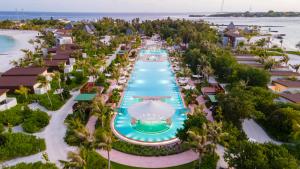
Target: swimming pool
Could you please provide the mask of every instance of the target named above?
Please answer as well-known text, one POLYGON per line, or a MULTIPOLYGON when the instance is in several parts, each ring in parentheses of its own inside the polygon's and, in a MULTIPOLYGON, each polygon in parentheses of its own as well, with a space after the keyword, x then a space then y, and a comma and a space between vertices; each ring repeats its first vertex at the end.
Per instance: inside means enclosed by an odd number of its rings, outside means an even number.
POLYGON ((0 36, 0 54, 4 54, 3 53, 8 51, 14 47, 15 45, 15 40, 9 36, 1 35, 0 36))
MULTIPOLYGON (((164 61, 156 62, 148 62, 141 59, 136 62, 130 79, 128 83, 128 87, 125 91, 120 107, 114 121, 113 127, 120 135, 130 140, 133 140, 138 142, 155 143, 169 141, 175 139, 176 135, 177 129, 182 127, 183 123, 187 116, 186 115, 187 110, 184 106, 180 93, 179 88, 175 81, 175 76, 171 70, 171 66, 168 60, 166 58, 164 61), (164 123, 161 123, 156 125, 152 125, 152 128, 148 128, 150 127, 142 124, 137 128, 131 124, 131 118, 128 113, 127 110, 130 106, 141 101, 142 100, 134 96, 166 96, 169 98, 164 98, 163 101, 171 105, 175 108, 176 112, 172 117, 172 121, 171 125, 167 127, 164 123), (148 132, 149 130, 158 132, 148 132)), ((145 55, 153 55, 163 57, 168 57, 167 51, 163 50, 141 50, 139 54, 141 58, 145 55)))

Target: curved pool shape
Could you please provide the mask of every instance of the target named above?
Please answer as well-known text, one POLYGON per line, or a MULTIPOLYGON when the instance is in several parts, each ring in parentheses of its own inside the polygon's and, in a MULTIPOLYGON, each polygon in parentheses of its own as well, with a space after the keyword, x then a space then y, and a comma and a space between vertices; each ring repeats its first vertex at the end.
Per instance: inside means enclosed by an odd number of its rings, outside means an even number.
MULTIPOLYGON (((124 94, 120 107, 116 116, 114 120, 113 126, 115 130, 123 137, 127 139, 139 142, 152 143, 166 142, 167 141, 174 140, 176 136, 177 129, 181 128, 185 119, 187 118, 186 114, 187 110, 184 106, 180 93, 179 88, 176 83, 174 74, 172 73, 171 66, 167 58, 165 61, 159 62, 150 62, 139 60, 136 63, 127 87, 124 94), (141 101, 140 99, 133 97, 136 96, 169 96, 171 97, 163 100, 163 101, 173 106, 176 110, 175 114, 172 117, 172 121, 171 125, 167 125, 163 123, 153 124, 146 124, 138 123, 134 127, 131 123, 131 118, 128 113, 127 110, 130 106, 141 101)), ((168 57, 167 51, 163 50, 141 50, 139 54, 142 58, 144 55, 155 55, 163 57, 168 57)))
POLYGON ((15 40, 9 36, 4 35, 0 35, 0 54, 2 54, 8 51, 14 47, 15 45, 15 40))

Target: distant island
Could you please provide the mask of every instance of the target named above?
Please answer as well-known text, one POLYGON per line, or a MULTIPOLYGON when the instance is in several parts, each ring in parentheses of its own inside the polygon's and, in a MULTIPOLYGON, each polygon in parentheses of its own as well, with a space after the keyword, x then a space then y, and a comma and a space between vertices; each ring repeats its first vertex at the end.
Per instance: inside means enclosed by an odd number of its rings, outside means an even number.
POLYGON ((248 12, 250 11, 244 12, 234 12, 230 13, 214 14, 207 16, 210 17, 300 17, 300 12, 277 12, 270 10, 272 11, 264 12, 248 12))

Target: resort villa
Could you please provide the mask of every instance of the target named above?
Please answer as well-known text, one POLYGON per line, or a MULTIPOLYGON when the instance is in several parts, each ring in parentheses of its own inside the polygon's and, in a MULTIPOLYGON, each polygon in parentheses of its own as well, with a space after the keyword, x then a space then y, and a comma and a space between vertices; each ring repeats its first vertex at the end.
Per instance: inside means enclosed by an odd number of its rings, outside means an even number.
POLYGON ((284 92, 288 92, 295 93, 300 92, 300 80, 296 80, 280 79, 276 79, 278 80, 273 80, 272 85, 273 83, 273 85, 269 87, 269 88, 275 92, 281 93, 284 92))
POLYGON ((240 34, 240 30, 235 26, 233 22, 231 22, 224 31, 223 36, 223 44, 224 46, 228 46, 228 45, 234 48, 235 48, 242 42, 246 42, 246 38, 240 34))
POLYGON ((7 92, 10 90, 6 89, 0 89, 0 111, 3 111, 11 108, 17 105, 17 101, 16 98, 11 98, 7 97, 7 92))
POLYGON ((47 71, 47 68, 34 67, 30 67, 24 68, 17 67, 9 70, 1 75, 0 80, 0 89, 8 89, 8 92, 12 93, 17 89, 19 89, 21 85, 22 86, 29 88, 31 93, 39 94, 43 94, 47 92, 51 88, 50 85, 47 87, 42 87, 38 81, 38 76, 46 76, 46 77, 49 81, 52 80, 47 71))

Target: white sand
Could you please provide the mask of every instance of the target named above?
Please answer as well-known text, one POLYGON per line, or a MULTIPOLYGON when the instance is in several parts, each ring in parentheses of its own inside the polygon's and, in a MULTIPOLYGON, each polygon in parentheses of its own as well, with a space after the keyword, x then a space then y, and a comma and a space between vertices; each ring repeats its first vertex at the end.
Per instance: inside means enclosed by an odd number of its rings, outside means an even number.
POLYGON ((34 50, 34 46, 28 43, 29 40, 31 39, 35 39, 38 34, 38 32, 36 31, 29 31, 9 30, 0 30, 0 35, 6 35, 12 37, 16 42, 15 46, 10 50, 6 52, 3 53, 6 55, 0 55, 0 72, 4 72, 8 70, 14 66, 9 63, 13 60, 17 60, 23 57, 24 55, 22 51, 19 50, 24 49, 34 50))

